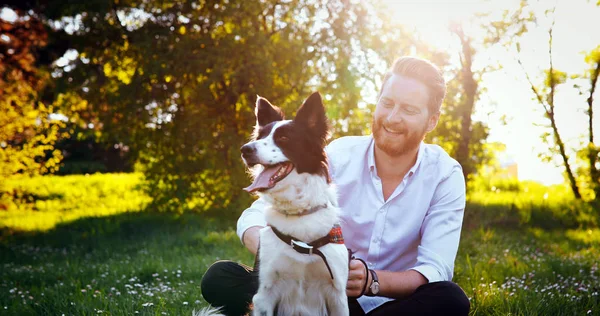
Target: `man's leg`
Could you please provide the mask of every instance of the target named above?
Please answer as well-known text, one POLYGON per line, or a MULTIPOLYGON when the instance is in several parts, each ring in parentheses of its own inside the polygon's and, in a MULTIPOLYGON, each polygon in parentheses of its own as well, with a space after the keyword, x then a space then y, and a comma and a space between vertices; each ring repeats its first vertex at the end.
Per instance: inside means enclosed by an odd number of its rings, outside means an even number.
POLYGON ((468 315, 470 307, 470 303, 464 292, 459 286, 452 282, 445 281, 443 282, 435 282, 422 285, 410 296, 405 299, 392 301, 384 304, 367 314, 369 316, 398 315, 468 315))
POLYGON ((348 298, 349 315, 352 316, 364 316, 365 314, 362 308, 358 302, 357 299, 353 298, 348 298))
POLYGON ((217 261, 207 271, 203 277, 201 283, 201 291, 204 299, 214 307, 220 307, 226 315, 243 315, 247 313, 249 305, 258 289, 258 274, 250 267, 231 261, 217 261))

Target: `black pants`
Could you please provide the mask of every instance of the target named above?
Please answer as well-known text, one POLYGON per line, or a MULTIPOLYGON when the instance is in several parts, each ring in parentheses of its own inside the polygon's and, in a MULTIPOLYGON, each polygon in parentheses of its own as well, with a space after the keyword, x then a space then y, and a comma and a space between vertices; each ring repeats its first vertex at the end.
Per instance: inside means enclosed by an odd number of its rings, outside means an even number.
MULTIPOLYGON (((201 289, 204 299, 215 307, 221 307, 225 315, 242 315, 248 312, 248 307, 258 289, 258 274, 250 267, 230 261, 218 261, 209 268, 203 277, 201 284, 201 289)), ((453 282, 433 282, 421 286, 409 297, 388 302, 371 311, 368 316, 395 315, 468 315, 470 304, 468 299, 462 289, 453 282)), ((352 316, 365 314, 356 299, 349 298, 349 309, 352 316)))

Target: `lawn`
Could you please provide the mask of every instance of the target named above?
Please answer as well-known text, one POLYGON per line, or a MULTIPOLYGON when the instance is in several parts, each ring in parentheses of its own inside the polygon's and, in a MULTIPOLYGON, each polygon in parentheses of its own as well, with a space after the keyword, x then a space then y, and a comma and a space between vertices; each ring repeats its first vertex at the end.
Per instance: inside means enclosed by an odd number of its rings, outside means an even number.
MULTIPOLYGON (((141 177, 134 174, 109 174, 85 176, 48 177, 8 180, 1 189, 5 194, 0 201, 0 315, 189 315, 193 309, 205 306, 199 287, 202 274, 214 260, 230 259, 249 264, 253 262, 251 255, 243 248, 235 234, 233 221, 207 219, 200 214, 160 214, 147 209, 148 198, 136 190, 141 177)), ((472 315, 600 315, 600 233, 590 209, 580 207, 566 197, 552 202, 559 193, 539 187, 529 190, 479 192, 470 196, 459 252, 457 257, 454 280, 463 288, 472 301, 472 315), (550 192, 553 197, 542 198, 550 192)))

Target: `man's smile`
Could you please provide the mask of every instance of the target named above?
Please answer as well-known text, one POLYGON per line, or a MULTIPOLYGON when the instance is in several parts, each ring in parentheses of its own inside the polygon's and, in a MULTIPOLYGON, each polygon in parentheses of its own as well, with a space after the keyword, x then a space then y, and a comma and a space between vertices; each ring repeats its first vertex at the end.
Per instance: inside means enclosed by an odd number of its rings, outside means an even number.
POLYGON ((404 134, 404 132, 402 131, 391 129, 387 127, 384 124, 383 127, 388 133, 399 135, 404 134))

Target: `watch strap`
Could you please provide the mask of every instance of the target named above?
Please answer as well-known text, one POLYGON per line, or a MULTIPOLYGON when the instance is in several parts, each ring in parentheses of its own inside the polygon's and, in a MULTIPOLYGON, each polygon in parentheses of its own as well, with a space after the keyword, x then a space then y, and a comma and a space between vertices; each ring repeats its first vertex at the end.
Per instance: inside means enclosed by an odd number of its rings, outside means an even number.
POLYGON ((372 293, 372 287, 374 283, 378 283, 377 284, 379 287, 379 282, 378 277, 376 273, 373 269, 369 269, 369 271, 372 277, 372 281, 370 286, 369 287, 369 295, 376 295, 380 292, 378 290, 378 293, 372 293))

